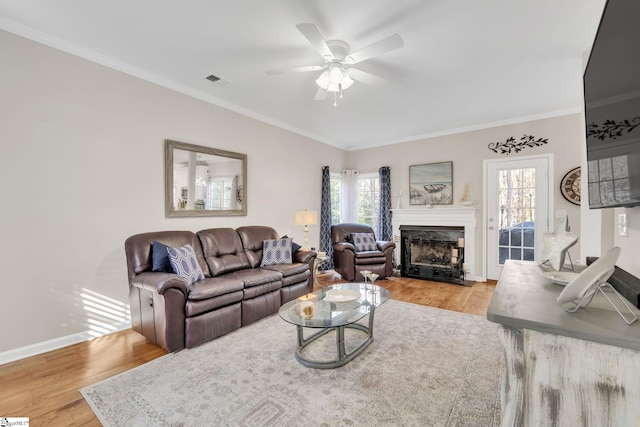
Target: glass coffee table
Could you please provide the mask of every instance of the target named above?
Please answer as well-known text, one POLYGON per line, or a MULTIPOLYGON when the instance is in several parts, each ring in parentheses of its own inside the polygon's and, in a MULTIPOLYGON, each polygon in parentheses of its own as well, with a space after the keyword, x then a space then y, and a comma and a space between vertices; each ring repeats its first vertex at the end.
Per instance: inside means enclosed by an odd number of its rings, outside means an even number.
POLYGON ((370 344, 373 339, 373 326, 375 309, 391 298, 391 292, 380 286, 362 283, 346 283, 329 286, 286 303, 279 310, 280 317, 286 321, 297 326, 297 337, 298 343, 295 353, 296 359, 305 366, 322 369, 329 369, 342 366, 352 360, 370 344), (327 361, 309 359, 303 355, 303 350, 314 341, 332 331, 336 332, 337 354, 335 358, 327 361), (345 349, 345 328, 355 329, 364 332, 366 336, 365 341, 348 354, 345 349), (306 338, 304 336, 304 328, 312 328, 319 330, 306 338), (356 322, 369 315, 368 325, 356 322))

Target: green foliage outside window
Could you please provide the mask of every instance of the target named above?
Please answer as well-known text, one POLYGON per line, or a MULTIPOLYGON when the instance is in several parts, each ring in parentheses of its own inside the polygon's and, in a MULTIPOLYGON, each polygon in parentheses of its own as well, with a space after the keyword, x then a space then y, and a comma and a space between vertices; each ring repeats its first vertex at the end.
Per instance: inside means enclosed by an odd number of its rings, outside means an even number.
POLYGON ((331 210, 331 224, 337 224, 341 223, 341 179, 332 177, 330 179, 330 188, 331 210))
POLYGON ((358 181, 358 195, 359 199, 358 214, 358 222, 362 224, 368 224, 375 230, 377 229, 378 221, 379 199, 379 178, 377 177, 361 177, 358 181))
MULTIPOLYGON (((378 220, 379 200, 379 176, 372 174, 368 175, 362 176, 358 179, 358 211, 357 222, 363 224, 367 224, 377 231, 378 220)), ((331 211, 331 216, 332 224, 338 224, 343 222, 341 215, 341 210, 342 182, 341 177, 330 177, 331 211)))

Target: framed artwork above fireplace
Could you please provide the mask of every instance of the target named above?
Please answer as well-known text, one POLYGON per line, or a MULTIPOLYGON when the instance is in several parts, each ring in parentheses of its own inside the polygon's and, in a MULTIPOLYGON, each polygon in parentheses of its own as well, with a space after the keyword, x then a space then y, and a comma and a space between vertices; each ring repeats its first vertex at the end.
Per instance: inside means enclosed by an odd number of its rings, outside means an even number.
POLYGON ((410 205, 432 205, 453 204, 453 184, 452 161, 443 162, 417 165, 412 165, 409 168, 410 182, 410 205))

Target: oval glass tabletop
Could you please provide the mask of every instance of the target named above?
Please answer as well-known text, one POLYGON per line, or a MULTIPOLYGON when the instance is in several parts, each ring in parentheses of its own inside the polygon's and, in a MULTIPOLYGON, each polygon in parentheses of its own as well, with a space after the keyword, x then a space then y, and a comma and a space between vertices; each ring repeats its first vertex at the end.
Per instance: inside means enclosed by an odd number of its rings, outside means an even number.
POLYGON ((329 286, 286 303, 279 310, 280 317, 287 322, 300 326, 312 328, 328 328, 342 326, 356 322, 369 314, 372 308, 378 307, 391 298, 391 292, 381 286, 361 283, 346 283, 329 286))

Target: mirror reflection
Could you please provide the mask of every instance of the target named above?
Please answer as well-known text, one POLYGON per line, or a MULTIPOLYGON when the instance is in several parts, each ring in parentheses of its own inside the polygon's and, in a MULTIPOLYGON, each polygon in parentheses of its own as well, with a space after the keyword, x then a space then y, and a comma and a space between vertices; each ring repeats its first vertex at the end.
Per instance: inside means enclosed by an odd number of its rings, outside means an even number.
POLYGON ((212 148, 184 143, 176 141, 166 140, 165 158, 166 164, 166 192, 165 196, 166 214, 171 217, 180 216, 207 216, 246 215, 246 155, 212 148))

